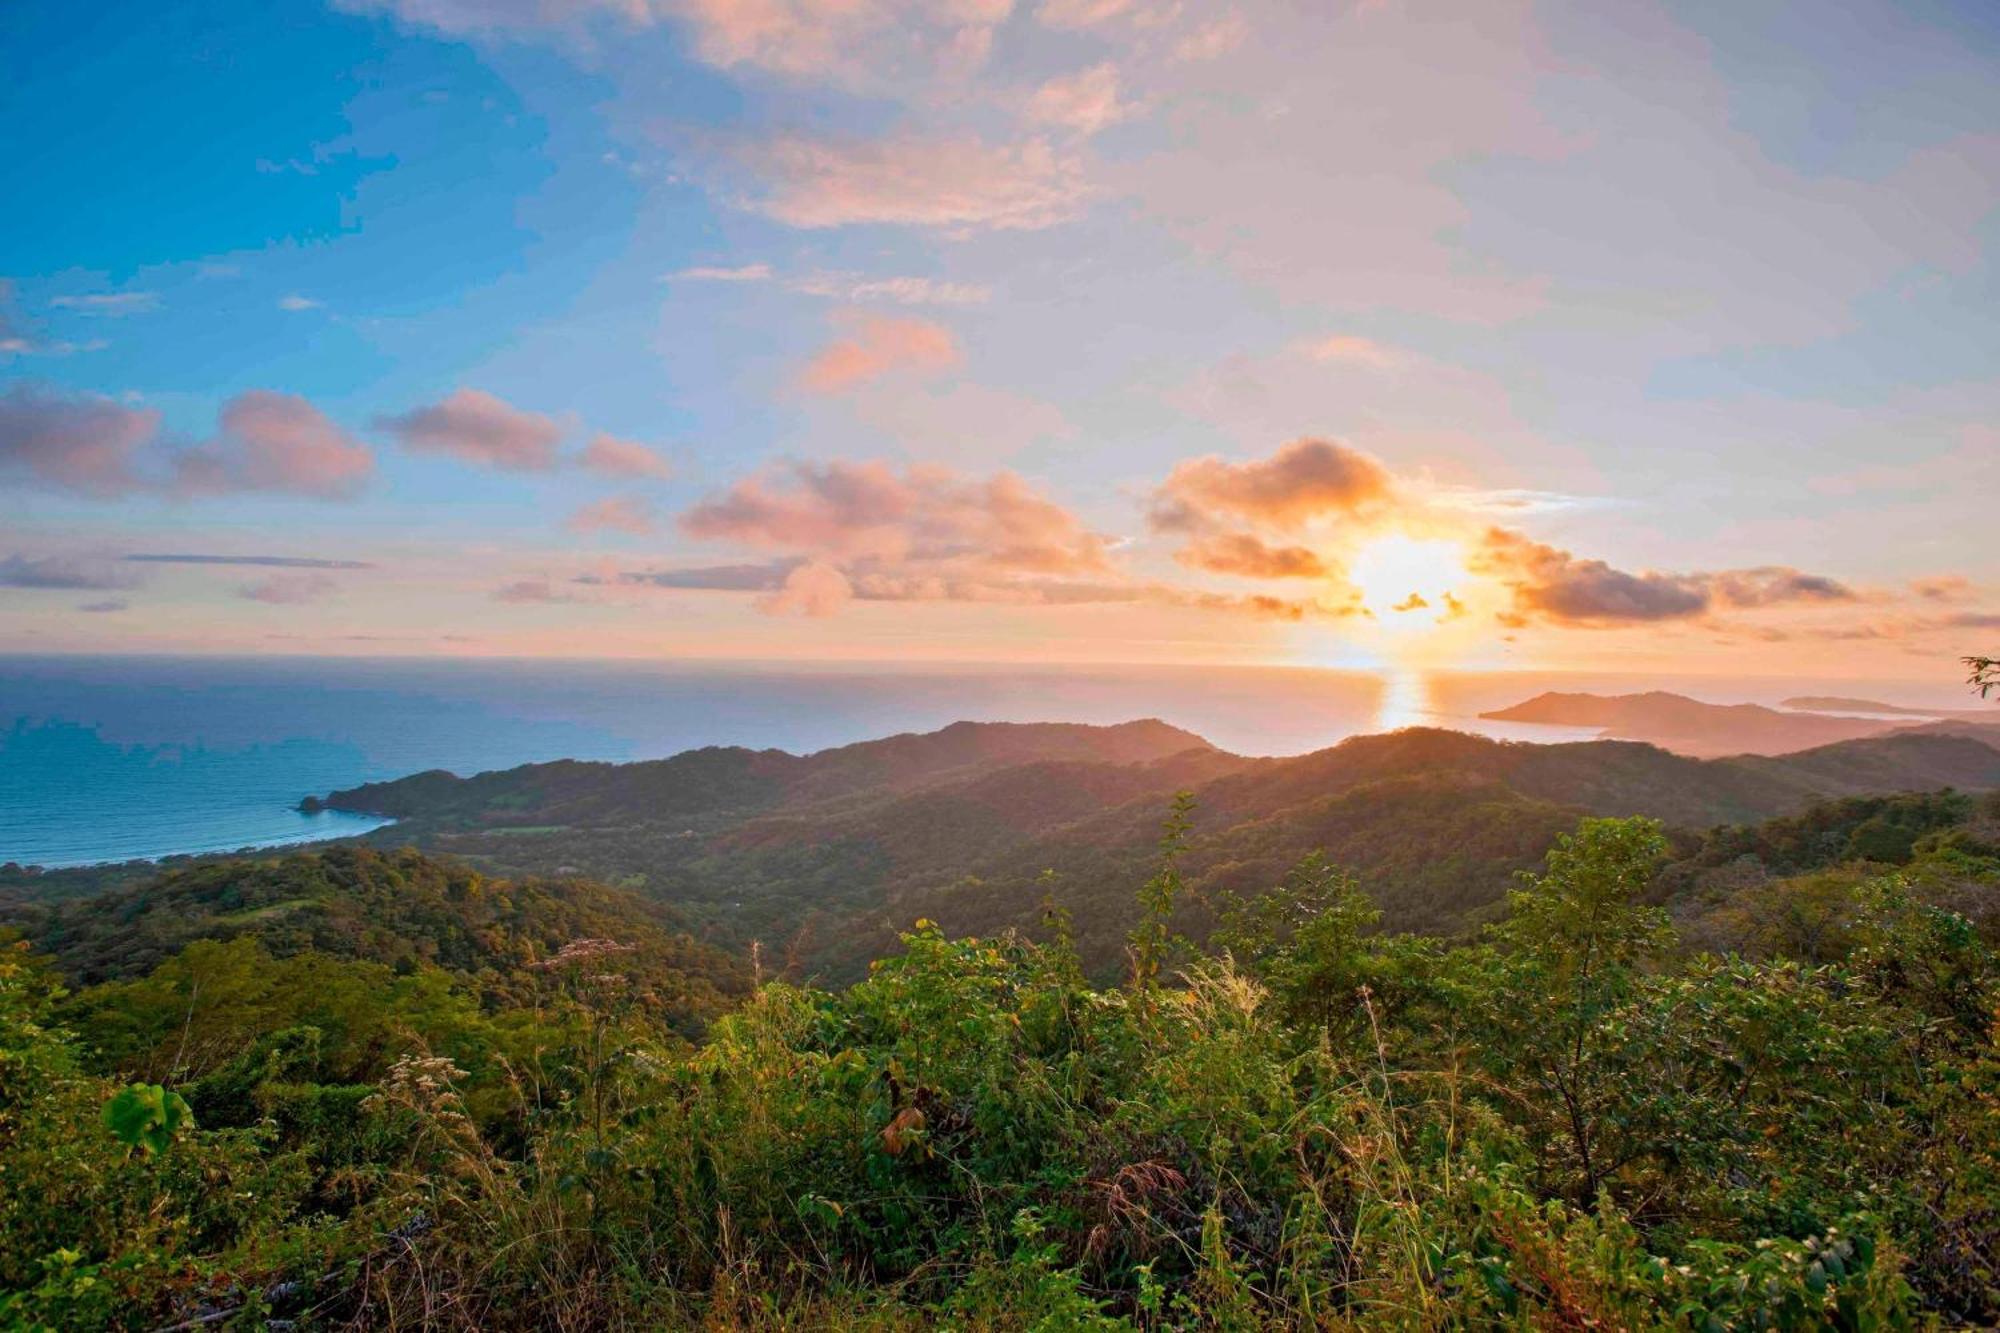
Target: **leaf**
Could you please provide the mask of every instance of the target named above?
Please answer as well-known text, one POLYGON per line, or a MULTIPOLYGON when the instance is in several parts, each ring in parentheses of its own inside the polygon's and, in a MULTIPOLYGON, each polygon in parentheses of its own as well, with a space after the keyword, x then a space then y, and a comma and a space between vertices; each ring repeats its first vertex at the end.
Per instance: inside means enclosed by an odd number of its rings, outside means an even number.
POLYGON ((101 1113, 102 1122, 122 1143, 151 1155, 166 1150, 180 1129, 193 1127, 194 1119, 187 1102, 177 1093, 157 1084, 133 1084, 120 1091, 107 1101, 101 1113))

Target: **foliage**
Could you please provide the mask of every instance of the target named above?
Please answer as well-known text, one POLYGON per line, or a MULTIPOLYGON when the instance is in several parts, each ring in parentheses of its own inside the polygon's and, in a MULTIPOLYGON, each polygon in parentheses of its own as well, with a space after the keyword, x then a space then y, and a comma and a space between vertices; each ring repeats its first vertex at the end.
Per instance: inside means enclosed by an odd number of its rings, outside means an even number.
MULTIPOLYGON (((1921 828, 1904 863, 1831 858, 1790 877, 1662 895, 1668 837, 1649 819, 1584 819, 1559 838, 1476 939, 1397 934, 1353 872, 1317 854, 1201 903, 1202 807, 1178 800, 1132 911, 1125 982, 1093 986, 1067 912, 1051 902, 1043 939, 1012 930, 966 939, 922 919, 855 984, 836 991, 761 977, 691 1045, 659 989, 700 952, 665 928, 620 934, 609 897, 555 886, 513 887, 413 858, 285 859, 171 877, 161 889, 206 925, 157 959, 79 916, 43 939, 69 959, 119 959, 118 976, 66 993, 59 963, 19 942, 0 956, 0 1325, 31 1328, 196 1327, 1108 1329, 1453 1328, 1871 1329, 2000 1321, 2000 977, 1988 940, 1945 897, 2000 893, 2000 869, 1945 838, 1980 818, 1961 798, 1924 799, 1710 838, 1785 847, 1877 819, 1921 828), (365 911, 330 893, 312 924, 239 929, 275 895, 344 875, 365 911), (368 930, 375 886, 414 886, 368 930), (1749 947, 1694 948, 1675 920, 1714 940, 1733 932, 1749 947), (538 930, 592 925, 559 942, 538 930)), ((150 950, 173 938, 143 899, 112 899, 150 950)))
POLYGON ((103 1124, 122 1143, 150 1154, 165 1151, 182 1129, 192 1127, 194 1118, 187 1102, 179 1093, 155 1084, 132 1084, 113 1095, 105 1104, 101 1116, 103 1124))

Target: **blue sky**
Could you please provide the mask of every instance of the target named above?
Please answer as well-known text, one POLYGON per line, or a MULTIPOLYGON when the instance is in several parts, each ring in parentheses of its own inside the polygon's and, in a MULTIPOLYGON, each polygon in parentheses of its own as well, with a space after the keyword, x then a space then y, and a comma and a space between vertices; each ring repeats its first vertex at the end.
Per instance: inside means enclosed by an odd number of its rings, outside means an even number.
POLYGON ((2000 620, 1981 520, 2000 491, 1995 255, 2000 233, 2000 19, 1989 5, 1173 4, 1141 0, 356 0, 334 5, 76 6, 27 0, 0 12, 0 115, 17 130, 9 225, 0 236, 0 645, 45 650, 980 657, 1742 667, 1809 658, 1830 674, 1942 674, 2000 620), (129 562, 131 553, 223 555, 253 564, 129 562))

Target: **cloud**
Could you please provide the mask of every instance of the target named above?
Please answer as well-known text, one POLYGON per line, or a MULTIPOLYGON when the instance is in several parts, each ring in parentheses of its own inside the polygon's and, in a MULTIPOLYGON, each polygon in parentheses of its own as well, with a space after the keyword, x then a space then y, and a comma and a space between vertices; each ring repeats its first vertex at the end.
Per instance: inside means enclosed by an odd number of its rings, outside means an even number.
POLYGON ((492 592, 492 600, 510 604, 550 604, 575 602, 582 599, 555 589, 546 579, 528 579, 515 581, 504 585, 492 592))
POLYGON ((998 147, 973 138, 898 138, 843 141, 784 135, 743 148, 736 157, 757 183, 738 200, 743 206, 795 228, 816 229, 866 224, 943 228, 958 231, 1046 228, 1068 220, 1079 212, 1088 195, 1079 161, 1038 138, 998 147))
POLYGON ((837 568, 819 561, 809 561, 793 568, 778 588, 756 599, 755 606, 768 614, 796 614, 811 617, 825 617, 836 613, 852 600, 853 588, 846 576, 837 568))
POLYGON ((76 609, 81 612, 102 614, 119 612, 129 609, 129 602, 121 598, 113 598, 79 604, 76 609))
POLYGON ((1675 573, 1622 571, 1598 559, 1584 559, 1509 530, 1490 529, 1472 563, 1475 572, 1493 575, 1512 592, 1514 624, 1535 616, 1554 623, 1589 627, 1690 619, 1720 607, 1755 608, 1790 603, 1851 602, 1856 594, 1834 580, 1779 566, 1715 572, 1675 573))
POLYGON ((1312 360, 1361 366, 1372 370, 1385 371, 1401 368, 1407 364, 1408 358, 1398 350, 1378 341, 1357 335, 1332 335, 1307 341, 1299 345, 1299 350, 1312 360))
POLYGON ((1910 589, 1916 597, 1933 602, 1950 602, 1968 599, 1974 595, 1974 587, 1970 580, 1960 575, 1943 575, 1911 580, 1910 589))
POLYGON ((1233 11, 1201 25, 1185 35, 1175 44, 1174 58, 1183 63, 1194 63, 1217 59, 1242 45, 1249 32, 1249 25, 1240 13, 1233 11))
POLYGON ((781 587, 787 577, 801 562, 797 558, 759 563, 745 563, 691 567, 657 571, 628 571, 612 575, 588 574, 577 576, 576 582, 586 584, 614 583, 647 586, 665 589, 752 592, 770 591, 781 587))
POLYGON ((646 0, 334 0, 334 8, 356 13, 393 15, 405 22, 460 37, 523 32, 573 25, 598 16, 616 18, 638 27, 655 20, 655 5, 646 0))
POLYGON ((487 392, 463 387, 440 402, 396 416, 378 418, 377 426, 395 435, 405 447, 415 451, 445 453, 473 463, 500 469, 530 471, 551 469, 556 463, 556 447, 565 431, 553 418, 515 408, 487 392))
POLYGON ((80 352, 101 350, 109 344, 101 339, 82 343, 46 340, 22 323, 15 310, 15 286, 11 280, 0 278, 0 359, 21 356, 65 356, 80 352))
POLYGON ((1305 547, 1296 545, 1274 546, 1249 533, 1227 533, 1197 540, 1176 551, 1176 559, 1186 566, 1208 572, 1255 578, 1327 578, 1335 571, 1319 554, 1305 547))
POLYGON ((588 443, 578 459, 580 466, 611 477, 664 479, 671 476, 673 469, 666 459, 645 444, 599 432, 588 443))
POLYGON ((55 307, 71 310, 84 314, 107 317, 119 317, 150 312, 159 308, 160 302, 157 293, 146 291, 65 295, 52 298, 50 304, 55 307))
POLYGON ((720 282, 729 283, 769 281, 774 275, 771 266, 764 263, 756 263, 737 267, 695 266, 682 269, 668 275, 668 280, 675 281, 720 282))
POLYGON ((805 294, 853 302, 880 300, 905 305, 971 306, 985 304, 992 296, 992 288, 978 284, 953 282, 917 276, 874 278, 848 273, 821 273, 794 280, 787 284, 792 290, 805 294))
POLYGON ((643 499, 635 497, 609 497, 586 506, 572 515, 566 522, 567 527, 580 533, 615 531, 636 535, 651 535, 656 526, 650 505, 643 499))
POLYGON ((679 527, 690 537, 779 552, 789 559, 784 565, 744 565, 634 577, 655 586, 742 587, 770 591, 764 609, 825 614, 849 600, 964 600, 1058 603, 1078 597, 1103 601, 1102 586, 1123 582, 1108 560, 1109 542, 1013 473, 999 472, 979 479, 933 464, 896 469, 885 462, 794 463, 759 472, 683 513, 679 527), (838 572, 839 585, 825 571, 838 572))
POLYGON ((156 410, 131 408, 98 396, 61 397, 30 385, 16 384, 0 400, 0 473, 23 478, 47 487, 99 499, 119 497, 143 488, 146 484, 135 466, 137 453, 159 433, 160 415, 156 410))
POLYGON ((935 374, 956 367, 962 359, 955 337, 945 326, 921 319, 866 315, 848 321, 849 334, 827 345, 810 360, 799 376, 801 385, 813 393, 838 394, 891 373, 935 374))
POLYGON ((185 494, 204 495, 249 491, 294 494, 323 499, 349 498, 361 491, 373 473, 373 452, 349 437, 302 397, 260 390, 246 392, 229 401, 221 411, 219 433, 213 440, 177 455, 175 489, 185 494))
POLYGON ((1144 8, 1137 0, 1043 0, 1035 9, 1035 17, 1042 25, 1061 30, 1074 30, 1094 28, 1144 8))
POLYGON ((346 498, 358 492, 372 473, 373 455, 300 397, 266 391, 248 391, 225 403, 215 438, 156 459, 150 469, 141 466, 149 447, 161 443, 160 413, 92 396, 60 397, 32 386, 17 385, 0 400, 0 474, 8 473, 48 488, 104 500, 146 491, 183 497, 252 491, 293 494, 324 499, 346 498))
POLYGON ((1024 112, 1030 121, 1087 136, 1092 135, 1130 115, 1133 108, 1119 100, 1119 70, 1109 62, 1103 62, 1072 74, 1052 79, 1042 84, 1028 99, 1024 112))
POLYGON ((302 312, 322 308, 324 303, 296 294, 288 294, 279 299, 277 303, 279 309, 288 312, 302 312))
POLYGON ((1324 439, 1302 438, 1281 447, 1270 458, 1234 464, 1212 454, 1178 464, 1155 494, 1149 520, 1161 531, 1199 532, 1234 519, 1295 531, 1323 518, 1360 516, 1389 502, 1394 479, 1377 458, 1350 446, 1324 439))
POLYGON ((17 554, 0 560, 0 587, 27 589, 86 590, 112 590, 133 588, 139 581, 134 572, 121 570, 113 562, 73 557, 56 556, 32 558, 17 554))
POLYGON ((696 56, 723 69, 742 66, 859 89, 881 90, 928 76, 968 72, 983 63, 990 48, 994 28, 1009 16, 1013 0, 673 0, 655 7, 679 16, 692 30, 696 56))
POLYGON ((367 561, 274 555, 247 555, 192 553, 133 553, 121 557, 125 562, 160 564, 176 564, 330 570, 360 570, 376 568, 374 564, 367 561))
POLYGON ((1794 602, 1845 602, 1857 600, 1851 589, 1827 577, 1808 574, 1785 566, 1765 566, 1746 570, 1726 571, 1704 576, 1712 594, 1719 603, 1732 607, 1747 608, 1794 602))
POLYGON ((305 604, 329 599, 341 591, 338 581, 323 573, 278 574, 257 583, 241 586, 237 595, 247 600, 276 605, 305 604))

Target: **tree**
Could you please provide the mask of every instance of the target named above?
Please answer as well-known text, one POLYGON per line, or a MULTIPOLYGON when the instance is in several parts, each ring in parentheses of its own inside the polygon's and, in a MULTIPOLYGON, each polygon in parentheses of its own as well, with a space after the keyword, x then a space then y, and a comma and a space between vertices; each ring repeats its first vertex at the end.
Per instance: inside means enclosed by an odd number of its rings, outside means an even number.
POLYGON ((1631 993, 1639 965, 1669 949, 1674 937, 1664 912, 1636 901, 1668 848, 1659 821, 1643 818, 1583 820, 1576 834, 1559 837, 1540 876, 1524 873, 1525 887, 1510 894, 1510 917, 1496 932, 1511 961, 1511 1020, 1521 1060, 1560 1109, 1561 1130, 1578 1176, 1577 1198, 1589 1202, 1605 1180, 1607 1159, 1598 1149, 1597 1117, 1612 1093, 1617 1074, 1603 1060, 1607 1024, 1631 993))
POLYGON ((1984 698, 1996 689, 2000 689, 2000 658, 1972 655, 1961 659, 1969 670, 1968 683, 1984 698))

